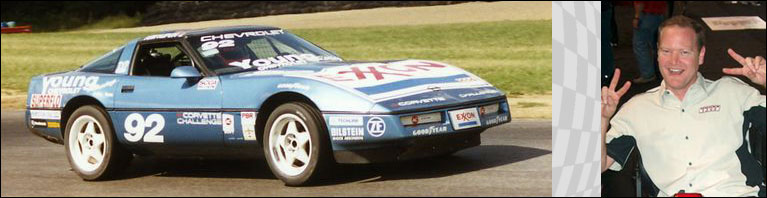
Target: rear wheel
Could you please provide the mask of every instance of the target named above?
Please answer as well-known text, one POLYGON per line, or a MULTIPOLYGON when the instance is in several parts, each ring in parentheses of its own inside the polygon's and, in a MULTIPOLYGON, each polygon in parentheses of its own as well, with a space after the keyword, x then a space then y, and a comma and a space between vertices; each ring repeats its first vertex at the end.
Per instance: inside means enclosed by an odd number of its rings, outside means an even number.
POLYGON ((69 162, 75 172, 84 180, 101 180, 113 177, 117 172, 125 167, 130 161, 132 155, 117 144, 117 140, 115 139, 112 124, 108 119, 106 113, 98 107, 89 105, 81 107, 74 111, 67 122, 65 133, 65 148, 69 162))
POLYGON ((318 178, 326 168, 330 162, 330 148, 327 136, 327 131, 324 126, 319 112, 309 105, 302 103, 295 102, 281 105, 272 112, 267 121, 263 145, 266 159, 270 168, 275 176, 283 181, 287 185, 293 186, 306 184, 318 178))

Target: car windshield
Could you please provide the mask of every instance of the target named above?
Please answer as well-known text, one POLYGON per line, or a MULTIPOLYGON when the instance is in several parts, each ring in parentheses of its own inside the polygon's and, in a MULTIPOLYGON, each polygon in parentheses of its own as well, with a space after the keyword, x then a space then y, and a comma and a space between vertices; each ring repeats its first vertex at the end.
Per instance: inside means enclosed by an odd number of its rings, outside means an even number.
POLYGON ((229 73, 250 70, 267 70, 282 67, 309 63, 331 61, 341 61, 342 59, 299 37, 281 29, 263 30, 213 34, 194 37, 189 38, 190 43, 203 59, 210 70, 218 74, 229 73))

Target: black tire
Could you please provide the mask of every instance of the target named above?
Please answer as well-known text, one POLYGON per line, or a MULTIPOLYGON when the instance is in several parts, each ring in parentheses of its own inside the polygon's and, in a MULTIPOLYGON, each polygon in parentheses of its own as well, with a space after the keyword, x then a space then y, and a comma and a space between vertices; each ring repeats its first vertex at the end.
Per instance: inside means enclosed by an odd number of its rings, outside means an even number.
POLYGON ((120 146, 115 138, 113 125, 107 117, 107 113, 102 109, 96 106, 90 105, 84 106, 77 109, 72 113, 67 122, 66 129, 64 133, 64 142, 66 154, 69 162, 73 170, 84 180, 88 181, 103 180, 112 178, 126 167, 132 158, 132 154, 120 146), (100 151, 103 157, 100 163, 92 167, 86 167, 91 165, 91 156, 85 162, 82 161, 82 156, 76 158, 74 155, 85 152, 86 147, 100 151), (88 139, 84 146, 83 141, 79 141, 77 136, 72 137, 73 128, 79 128, 78 134, 88 134, 87 124, 94 123, 94 136, 84 135, 88 139), (103 135, 103 144, 96 143, 94 146, 94 142, 99 142, 93 137, 103 135), (87 122, 85 128, 76 125, 81 125, 82 122, 87 122))
POLYGON ((293 102, 280 105, 270 114, 265 127, 263 135, 263 145, 264 157, 273 173, 278 178, 284 182, 287 186, 296 186, 309 184, 317 180, 326 174, 332 164, 332 153, 328 137, 328 133, 323 120, 318 110, 307 104, 298 102, 293 102), (288 151, 291 144, 294 152, 298 152, 303 151, 308 154, 308 163, 304 163, 296 158, 293 160, 284 160, 284 162, 292 162, 286 169, 295 169, 291 166, 306 167, 301 171, 290 173, 282 171, 279 166, 281 160, 279 156, 284 156, 288 151), (304 137, 308 133, 310 141, 302 145, 292 144, 299 141, 290 141, 288 129, 283 126, 278 126, 285 122, 294 122, 297 127, 297 131, 305 130, 295 137, 299 136, 304 137), (279 134, 274 137, 276 138, 284 134, 286 144, 283 144, 281 148, 276 139, 271 139, 272 127, 282 127, 274 130, 279 134), (289 120, 297 118, 304 122, 303 124, 289 120), (270 142, 274 143, 275 153, 270 147, 270 142), (280 118, 279 123, 275 123, 278 118, 280 118), (276 151, 283 151, 278 153, 276 151))

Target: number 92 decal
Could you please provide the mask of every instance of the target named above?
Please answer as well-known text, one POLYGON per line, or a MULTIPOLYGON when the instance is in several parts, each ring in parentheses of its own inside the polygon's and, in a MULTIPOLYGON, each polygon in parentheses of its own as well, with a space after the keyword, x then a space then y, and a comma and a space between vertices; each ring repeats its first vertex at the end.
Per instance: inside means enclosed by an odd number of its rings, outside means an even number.
POLYGON ((126 133, 123 134, 127 141, 132 142, 136 142, 140 141, 143 136, 143 142, 161 143, 165 142, 163 136, 157 134, 164 128, 165 122, 164 118, 159 114, 152 114, 146 117, 146 120, 141 114, 135 113, 131 113, 125 120, 124 127, 125 125, 126 133), (148 132, 146 132, 146 128, 150 128, 148 132))

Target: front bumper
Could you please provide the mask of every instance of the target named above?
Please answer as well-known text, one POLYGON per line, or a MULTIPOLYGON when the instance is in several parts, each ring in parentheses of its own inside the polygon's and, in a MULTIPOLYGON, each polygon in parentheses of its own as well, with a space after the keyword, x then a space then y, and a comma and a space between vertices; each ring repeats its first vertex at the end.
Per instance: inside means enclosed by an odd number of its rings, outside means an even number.
POLYGON ((471 147, 480 145, 480 133, 491 127, 511 122, 511 118, 505 97, 499 100, 419 111, 407 111, 410 113, 398 114, 363 115, 357 114, 329 113, 323 114, 327 125, 335 159, 339 163, 348 163, 361 164, 414 159, 447 154, 471 147), (478 126, 456 130, 449 112, 459 110, 474 109, 498 103, 500 107, 498 112, 478 115, 478 126), (400 118, 403 117, 430 113, 441 113, 443 119, 439 122, 404 126, 400 118))

